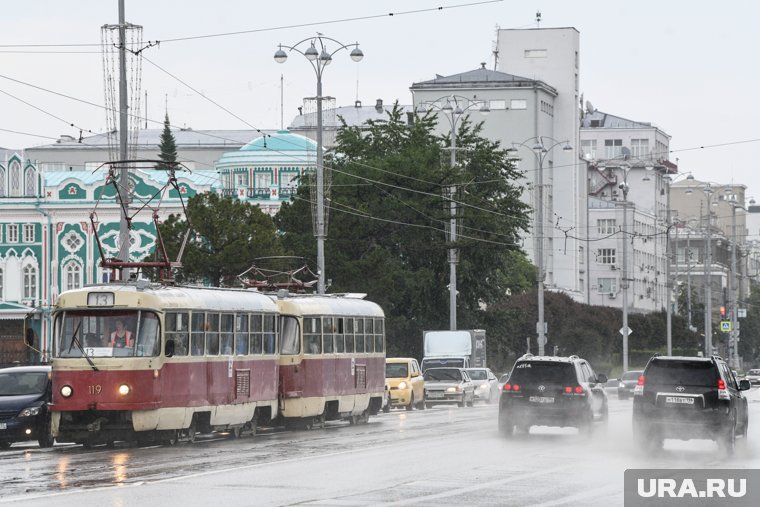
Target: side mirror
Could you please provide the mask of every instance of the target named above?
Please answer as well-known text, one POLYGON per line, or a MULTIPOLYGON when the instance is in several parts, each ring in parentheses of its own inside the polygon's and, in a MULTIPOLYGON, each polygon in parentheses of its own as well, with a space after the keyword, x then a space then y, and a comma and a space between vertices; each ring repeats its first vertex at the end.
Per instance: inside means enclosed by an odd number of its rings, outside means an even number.
POLYGON ((168 339, 165 344, 165 346, 164 353, 166 357, 172 357, 175 351, 175 343, 173 339, 168 339))
POLYGON ((412 372, 411 375, 412 378, 418 377, 420 374, 421 373, 414 371, 416 372, 412 372))
POLYGON ((608 382, 608 377, 604 374, 598 374, 597 377, 597 383, 601 383, 603 384, 607 382, 608 382))
POLYGON ((744 379, 739 381, 739 390, 741 391, 748 390, 751 388, 751 384, 749 380, 744 379))

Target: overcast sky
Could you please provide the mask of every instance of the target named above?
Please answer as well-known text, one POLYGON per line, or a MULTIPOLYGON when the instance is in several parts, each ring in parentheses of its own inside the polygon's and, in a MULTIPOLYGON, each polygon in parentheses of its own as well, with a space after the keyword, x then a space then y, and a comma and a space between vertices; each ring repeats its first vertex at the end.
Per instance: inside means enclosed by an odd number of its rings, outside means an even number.
MULTIPOLYGON (((481 2, 436 0, 366 2, 348 1, 312 1, 264 2, 245 0, 126 0, 126 21, 143 27, 144 41, 165 41, 143 51, 142 91, 148 94, 147 118, 162 122, 166 103, 172 124, 200 129, 280 128, 282 76, 286 127, 306 96, 315 96, 316 78, 306 59, 294 55, 283 65, 272 60, 278 43, 292 45, 319 32, 347 44, 358 41, 366 56, 361 63, 352 63, 347 52, 339 52, 324 74, 324 94, 334 96, 338 105, 352 105, 357 96, 366 106, 376 101, 411 103, 410 85, 415 82, 474 69, 483 61, 493 68, 492 50, 497 28, 534 28, 537 9, 542 13, 541 27, 574 27, 580 32, 581 92, 598 110, 634 120, 654 123, 672 137, 670 159, 700 180, 748 185, 747 195, 760 199, 760 66, 758 62, 760 2, 753 0, 727 2, 642 0, 631 2, 546 0, 481 2), (251 33, 176 41, 172 39, 242 31, 251 33), (202 98, 190 88, 200 91, 219 105, 202 98)), ((118 0, 33 1, 4 4, 0 53, 0 148, 18 149, 51 143, 62 134, 78 136, 80 128, 99 133, 107 129, 104 110, 51 92, 102 105, 104 100, 100 26, 118 23, 118 0), (44 44, 54 47, 8 47, 44 44), (10 79, 48 90, 35 89, 10 79)))

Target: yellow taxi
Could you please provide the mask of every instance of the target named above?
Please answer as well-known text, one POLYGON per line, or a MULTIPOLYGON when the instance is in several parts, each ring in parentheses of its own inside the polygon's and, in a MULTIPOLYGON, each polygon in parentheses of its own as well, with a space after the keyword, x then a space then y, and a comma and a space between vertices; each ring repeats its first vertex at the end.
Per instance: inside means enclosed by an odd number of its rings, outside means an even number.
POLYGON ((405 407, 409 412, 416 406, 420 410, 425 409, 424 386, 424 379, 419 365, 416 359, 412 358, 386 358, 385 374, 386 382, 389 388, 390 402, 390 407, 405 407))

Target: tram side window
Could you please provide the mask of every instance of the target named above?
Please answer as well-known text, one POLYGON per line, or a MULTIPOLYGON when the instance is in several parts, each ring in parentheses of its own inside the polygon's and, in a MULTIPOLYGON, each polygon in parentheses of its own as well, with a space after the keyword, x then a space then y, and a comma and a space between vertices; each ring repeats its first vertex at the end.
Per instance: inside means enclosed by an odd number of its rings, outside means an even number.
POLYGON ((362 353, 365 351, 364 342, 364 319, 358 317, 355 321, 355 351, 358 353, 362 353))
POLYGON ((206 322, 205 326, 206 330, 206 355, 213 356, 219 355, 219 314, 215 313, 206 313, 206 322))
POLYGON ((354 346, 355 320, 356 319, 350 318, 346 318, 345 321, 345 332, 346 330, 345 338, 345 353, 353 353, 355 349, 354 346))
POLYGON ((300 341, 299 337, 300 333, 298 321, 295 317, 289 316, 283 316, 281 319, 281 330, 280 334, 281 338, 281 347, 280 352, 284 355, 295 355, 300 353, 300 341))
POLYGON ((375 352, 384 352, 384 321, 381 319, 375 319, 374 332, 375 330, 375 352))
POLYGON ((235 351, 237 355, 247 355, 249 352, 249 344, 248 327, 249 319, 247 314, 239 314, 235 316, 235 351))
POLYGON ((319 317, 306 317, 303 319, 304 325, 304 349, 306 354, 319 354, 322 352, 321 335, 321 325, 319 317))
POLYGON ((365 351, 369 353, 374 352, 374 323, 373 319, 369 318, 365 318, 365 341, 366 339, 365 347, 365 351))
POLYGON ((334 335, 335 329, 334 322, 338 319, 333 317, 322 317, 323 327, 323 353, 334 353, 334 335))
MULTIPOLYGON (((155 356, 159 355, 161 342, 159 335, 160 327, 157 315, 151 312, 144 311, 139 313, 138 324, 138 330, 135 351, 135 356, 155 356)), ((187 339, 187 335, 185 332, 185 339, 187 339)))
MULTIPOLYGON (((182 312, 168 312, 165 316, 165 335, 167 341, 174 340, 174 356, 185 356, 188 354, 189 334, 189 317, 188 313, 182 312)), ((139 351, 140 343, 138 343, 138 353, 139 351)), ((140 336, 142 339, 142 331, 140 336)), ((148 316, 144 314, 143 317, 148 316)))
POLYGON ((232 355, 233 351, 234 314, 222 314, 220 321, 220 353, 224 355, 232 355))
POLYGON ((264 354, 274 355, 277 350, 277 340, 276 315, 264 315, 263 318, 263 343, 264 354))
POLYGON ((344 353, 345 351, 344 343, 345 343, 344 337, 345 325, 345 318, 339 317, 335 319, 336 323, 335 346, 335 352, 340 353, 344 353))
POLYGON ((263 326, 262 322, 263 316, 259 314, 250 315, 250 353, 256 355, 260 355, 262 352, 263 326))
POLYGON ((206 322, 205 313, 201 312, 195 312, 192 314, 191 331, 191 354, 194 356, 200 356, 204 354, 205 346, 205 324, 206 322))

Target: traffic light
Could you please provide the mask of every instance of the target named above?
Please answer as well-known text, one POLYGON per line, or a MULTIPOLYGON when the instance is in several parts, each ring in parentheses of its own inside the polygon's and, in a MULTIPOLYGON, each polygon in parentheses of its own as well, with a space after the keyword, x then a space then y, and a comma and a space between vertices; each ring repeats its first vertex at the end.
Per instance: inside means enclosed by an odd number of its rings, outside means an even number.
POLYGON ((725 317, 726 315, 726 310, 725 306, 720 306, 720 313, 721 317, 725 317))

